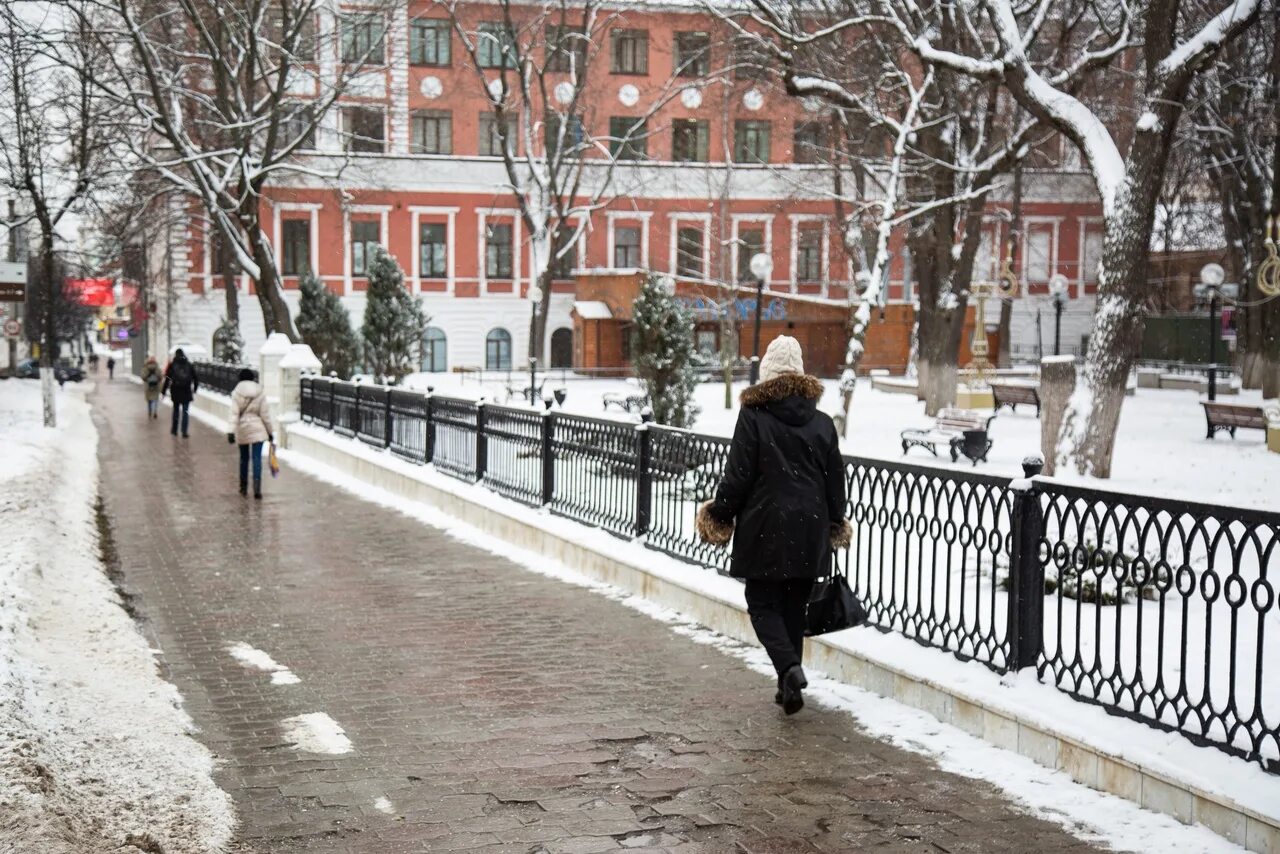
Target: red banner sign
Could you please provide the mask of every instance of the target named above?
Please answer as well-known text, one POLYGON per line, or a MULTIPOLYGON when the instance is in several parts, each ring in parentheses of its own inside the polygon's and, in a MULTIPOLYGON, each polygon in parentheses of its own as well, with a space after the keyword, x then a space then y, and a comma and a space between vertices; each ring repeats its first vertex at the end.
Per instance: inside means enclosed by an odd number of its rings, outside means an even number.
POLYGON ((107 278, 88 278, 86 279, 67 279, 66 283, 69 290, 75 293, 79 302, 83 305, 94 307, 110 307, 115 305, 114 292, 115 279, 107 278))

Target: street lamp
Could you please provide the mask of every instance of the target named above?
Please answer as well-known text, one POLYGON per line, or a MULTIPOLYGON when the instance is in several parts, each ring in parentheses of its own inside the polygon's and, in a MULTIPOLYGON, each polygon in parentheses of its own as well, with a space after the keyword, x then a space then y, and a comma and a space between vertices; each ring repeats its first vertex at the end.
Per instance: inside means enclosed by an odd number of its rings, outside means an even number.
POLYGON ((528 288, 527 296, 531 304, 533 318, 531 328, 535 340, 531 341, 529 362, 530 374, 529 402, 532 407, 537 405, 537 387, 536 378, 538 343, 536 339, 538 331, 538 318, 541 306, 542 290, 537 285, 533 285, 528 288))
POLYGON ((1208 263, 1200 269, 1200 281, 1207 289, 1209 300, 1209 342, 1208 399, 1212 401, 1216 400, 1216 373, 1218 326, 1218 301, 1220 293, 1219 289, 1225 279, 1225 269, 1217 263, 1208 263))
POLYGON ((1069 297, 1069 281, 1066 276, 1060 273, 1056 273, 1049 279, 1049 289, 1054 303, 1055 314, 1054 356, 1060 355, 1061 318, 1069 297))
POLYGON ((770 277, 773 267, 771 255, 764 253, 757 253, 750 259, 749 266, 750 271, 757 283, 757 288, 754 324, 753 353, 750 369, 750 384, 755 385, 759 379, 759 356, 763 292, 766 280, 770 277))

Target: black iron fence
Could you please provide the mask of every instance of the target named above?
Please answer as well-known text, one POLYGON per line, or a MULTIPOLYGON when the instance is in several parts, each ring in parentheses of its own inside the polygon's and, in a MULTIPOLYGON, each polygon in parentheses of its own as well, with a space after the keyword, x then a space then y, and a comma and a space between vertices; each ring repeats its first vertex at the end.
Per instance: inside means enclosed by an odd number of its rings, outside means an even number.
MULTIPOLYGON (((1112 493, 1039 478, 1019 480, 874 459, 845 457, 848 511, 855 532, 851 546, 834 557, 869 610, 871 624, 1002 672, 1029 668, 1071 696, 1253 761, 1280 774, 1280 679, 1263 677, 1280 656, 1280 607, 1269 563, 1280 551, 1280 515, 1112 493)), ((470 482, 479 482, 510 498, 601 528, 687 561, 726 572, 729 552, 702 544, 693 530, 695 508, 714 493, 727 457, 729 440, 682 430, 304 377, 301 397, 302 419, 470 482)))
POLYGON ((207 390, 229 395, 239 381, 238 376, 245 366, 208 362, 193 362, 199 384, 207 390))

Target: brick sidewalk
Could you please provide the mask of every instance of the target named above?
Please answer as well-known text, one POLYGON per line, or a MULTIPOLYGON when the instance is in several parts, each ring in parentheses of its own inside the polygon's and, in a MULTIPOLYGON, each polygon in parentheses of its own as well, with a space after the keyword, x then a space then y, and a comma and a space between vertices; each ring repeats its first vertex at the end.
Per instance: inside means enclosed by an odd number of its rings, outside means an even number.
POLYGON ((215 430, 194 423, 189 441, 168 436, 168 410, 149 423, 138 386, 100 386, 94 400, 101 437, 102 489, 126 583, 205 742, 224 763, 217 780, 233 796, 242 824, 238 846, 251 852, 592 852, 617 850, 699 852, 1078 852, 1095 850, 1052 824, 1020 814, 990 785, 941 772, 926 760, 859 733, 849 715, 810 707, 788 720, 771 704, 772 684, 740 663, 607 599, 538 575, 294 471, 267 483, 261 503, 236 495, 235 452, 215 430), (301 753, 282 735, 281 720, 314 711, 328 714, 345 729, 354 750, 336 756, 301 753), (243 667, 226 650, 239 641, 263 650, 300 677, 300 684, 273 685, 268 674, 243 667))

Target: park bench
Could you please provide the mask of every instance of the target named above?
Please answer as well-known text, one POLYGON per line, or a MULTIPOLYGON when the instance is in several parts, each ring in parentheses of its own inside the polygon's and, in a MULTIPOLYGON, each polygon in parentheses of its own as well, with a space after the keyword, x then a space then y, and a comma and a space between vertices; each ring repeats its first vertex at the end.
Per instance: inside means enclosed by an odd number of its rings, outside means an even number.
POLYGON ((995 404, 995 411, 999 411, 1002 406, 1009 406, 1015 413, 1017 404, 1026 404, 1033 405, 1039 418, 1041 405, 1037 386, 1023 383, 994 383, 990 384, 995 404))
POLYGON ((1201 401, 1204 408, 1207 424, 1207 438, 1212 439, 1217 431, 1224 430, 1228 431, 1233 439, 1238 428, 1267 429, 1267 419, 1262 407, 1241 404, 1201 401))
POLYGON ((637 413, 650 404, 647 394, 641 391, 633 392, 607 392, 602 395, 603 409, 607 412, 610 406, 615 406, 625 413, 637 413))
POLYGON ((939 413, 933 426, 902 431, 901 436, 904 455, 913 447, 922 447, 937 456, 937 445, 948 445, 953 463, 962 454, 976 465, 980 461, 984 462, 993 443, 988 437, 989 423, 995 416, 984 416, 974 411, 955 408, 945 408, 939 413))

